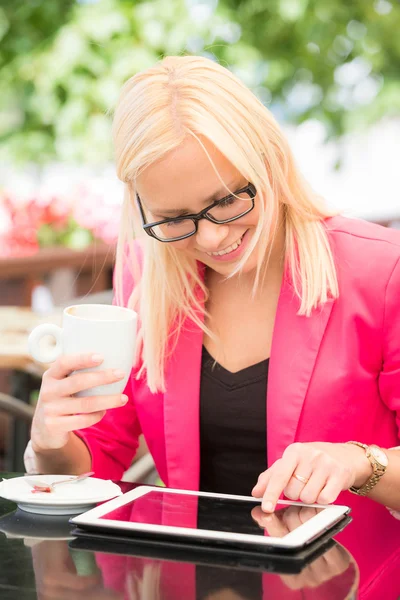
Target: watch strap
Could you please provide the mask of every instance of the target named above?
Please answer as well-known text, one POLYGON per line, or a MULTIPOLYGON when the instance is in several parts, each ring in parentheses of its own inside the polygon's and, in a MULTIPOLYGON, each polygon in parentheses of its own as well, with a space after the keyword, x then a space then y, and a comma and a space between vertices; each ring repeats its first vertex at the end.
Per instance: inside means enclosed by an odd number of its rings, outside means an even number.
POLYGON ((365 450, 366 455, 372 466, 373 472, 369 479, 360 487, 350 486, 349 491, 355 494, 362 496, 366 496, 375 486, 379 481, 384 474, 387 468, 380 468, 376 462, 372 459, 368 452, 369 446, 360 442, 354 441, 350 441, 346 443, 348 443, 359 446, 365 450))
POLYGON ((357 441, 349 441, 346 443, 356 445, 362 448, 366 451, 367 451, 368 447, 368 445, 357 441))
POLYGON ((385 471, 380 470, 379 472, 375 472, 367 481, 364 485, 359 488, 353 486, 349 488, 350 491, 358 495, 365 496, 374 488, 381 478, 385 471))

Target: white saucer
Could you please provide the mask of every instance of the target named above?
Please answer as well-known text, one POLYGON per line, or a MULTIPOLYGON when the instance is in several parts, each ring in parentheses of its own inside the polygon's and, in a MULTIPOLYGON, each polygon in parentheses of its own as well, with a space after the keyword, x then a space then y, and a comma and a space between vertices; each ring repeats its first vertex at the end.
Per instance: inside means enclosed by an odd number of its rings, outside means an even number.
POLYGON ((35 475, 4 480, 0 482, 0 496, 17 503, 18 507, 25 512, 53 515, 62 515, 82 513, 96 504, 123 494, 119 486, 108 480, 97 479, 92 477, 75 483, 67 483, 54 488, 53 492, 32 493, 32 488, 28 483, 29 479, 39 480, 49 484, 59 480, 68 478, 68 475, 35 475))

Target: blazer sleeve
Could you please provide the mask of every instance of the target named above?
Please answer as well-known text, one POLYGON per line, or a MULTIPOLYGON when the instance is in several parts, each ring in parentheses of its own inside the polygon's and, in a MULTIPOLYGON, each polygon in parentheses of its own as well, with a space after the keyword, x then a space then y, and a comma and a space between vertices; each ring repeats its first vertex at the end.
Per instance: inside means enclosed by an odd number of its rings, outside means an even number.
POLYGON ((397 261, 392 271, 386 287, 384 312, 383 319, 383 364, 379 379, 379 387, 381 398, 392 411, 396 413, 396 421, 399 440, 400 438, 400 256, 397 261))
POLYGON ((108 410, 102 420, 89 428, 84 429, 74 432, 86 443, 92 458, 92 469, 97 477, 105 479, 121 480, 123 473, 129 468, 138 448, 141 431, 135 408, 132 390, 132 373, 124 392, 129 399, 126 405, 122 407, 108 410))
MULTIPOLYGON (((138 448, 141 429, 135 407, 134 390, 137 390, 139 382, 135 381, 139 366, 135 365, 132 370, 124 392, 128 397, 128 402, 122 407, 108 410, 102 420, 89 428, 84 429, 74 432, 86 443, 92 458, 92 469, 97 477, 107 479, 120 480, 123 474, 130 466, 138 448)), ((130 295, 136 283, 131 272, 139 274, 138 270, 132 269, 127 264, 123 271, 124 287, 123 305, 127 306, 130 295)), ((131 256, 135 266, 141 270, 142 260, 142 249, 139 243, 134 243, 131 256)), ((143 380, 139 385, 147 385, 143 380)), ((117 303, 114 298, 113 304, 117 303)))

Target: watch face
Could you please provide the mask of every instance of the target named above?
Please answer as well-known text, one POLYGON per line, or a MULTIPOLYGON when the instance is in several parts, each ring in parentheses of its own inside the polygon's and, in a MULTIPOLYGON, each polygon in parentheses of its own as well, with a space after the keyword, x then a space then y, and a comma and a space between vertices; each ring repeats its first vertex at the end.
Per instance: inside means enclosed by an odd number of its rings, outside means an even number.
POLYGON ((377 446, 374 445, 370 446, 370 452, 374 459, 381 465, 385 467, 387 467, 388 463, 388 458, 385 452, 380 448, 377 446))

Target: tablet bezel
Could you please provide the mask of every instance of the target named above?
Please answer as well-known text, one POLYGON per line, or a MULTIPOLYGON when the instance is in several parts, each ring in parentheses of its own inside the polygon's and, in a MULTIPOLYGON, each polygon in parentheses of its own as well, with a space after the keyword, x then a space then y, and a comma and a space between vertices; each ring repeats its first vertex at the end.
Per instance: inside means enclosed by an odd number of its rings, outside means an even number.
POLYGON ((256 505, 260 503, 260 499, 246 496, 221 494, 160 487, 141 486, 69 520, 72 524, 82 527, 109 529, 128 532, 143 532, 150 534, 180 536, 187 538, 234 544, 242 544, 263 547, 274 547, 284 549, 294 549, 303 547, 316 539, 319 535, 332 527, 350 511, 349 507, 341 505, 306 504, 298 502, 279 500, 278 506, 307 506, 325 509, 298 527, 281 538, 238 533, 181 527, 177 527, 166 525, 126 522, 111 520, 102 520, 101 517, 151 492, 162 493, 170 493, 197 496, 205 496, 217 498, 228 498, 236 500, 251 501, 256 505))

